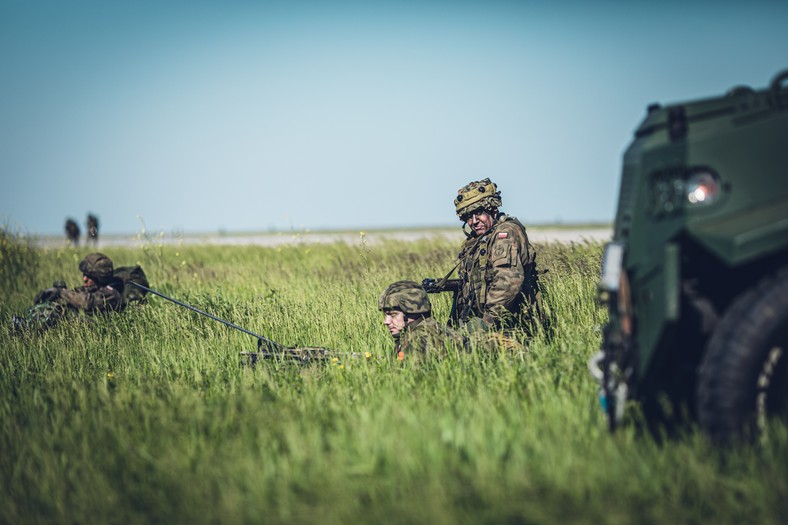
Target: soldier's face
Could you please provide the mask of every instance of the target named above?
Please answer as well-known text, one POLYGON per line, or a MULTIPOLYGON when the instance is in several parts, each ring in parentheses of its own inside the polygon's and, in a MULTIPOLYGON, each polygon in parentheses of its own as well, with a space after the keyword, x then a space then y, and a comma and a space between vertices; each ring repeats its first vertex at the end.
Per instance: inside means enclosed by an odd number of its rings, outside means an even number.
POLYGON ((87 288, 92 286, 96 284, 91 278, 86 275, 83 275, 83 286, 87 288))
POLYGON ((389 330, 392 336, 395 337, 402 331, 406 324, 406 319, 404 314, 402 311, 394 310, 389 310, 384 312, 384 323, 389 330))
POLYGON ((493 216, 489 210, 477 210, 469 215, 467 222, 473 231, 479 236, 484 234, 491 229, 494 221, 494 214, 493 216))

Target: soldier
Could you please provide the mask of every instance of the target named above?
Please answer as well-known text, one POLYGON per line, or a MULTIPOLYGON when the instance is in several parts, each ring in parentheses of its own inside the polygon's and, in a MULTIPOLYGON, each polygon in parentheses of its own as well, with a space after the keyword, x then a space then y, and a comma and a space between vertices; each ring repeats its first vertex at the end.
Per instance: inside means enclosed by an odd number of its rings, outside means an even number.
POLYGON ((463 339, 450 329, 439 325, 431 315, 431 305, 427 294, 420 285, 412 281, 397 281, 389 286, 380 297, 378 307, 384 314, 384 323, 389 330, 395 341, 395 348, 398 360, 403 360, 405 356, 413 354, 423 356, 435 351, 440 355, 445 354, 447 343, 453 343, 459 348, 464 345, 463 339))
POLYGON ((531 322, 540 317, 540 297, 535 259, 537 255, 528 240, 525 228, 517 219, 498 212, 502 202, 500 192, 489 178, 467 184, 460 189, 454 201, 456 212, 462 222, 467 238, 458 257, 458 272, 462 287, 457 297, 457 314, 461 323, 470 331, 509 328, 517 326, 529 329, 531 322))
POLYGON ((80 229, 76 221, 71 218, 67 218, 65 225, 65 231, 68 241, 76 247, 78 245, 80 234, 80 229))
POLYGON ((98 229, 99 225, 97 217, 90 212, 87 217, 87 243, 92 244, 95 246, 98 244, 98 229))
POLYGON ((52 287, 37 294, 34 300, 34 307, 30 309, 26 318, 14 316, 13 325, 17 331, 27 328, 44 328, 53 326, 68 313, 84 312, 90 314, 118 311, 124 307, 122 295, 123 283, 114 277, 113 263, 106 255, 99 253, 91 253, 80 262, 79 268, 83 275, 83 286, 75 289, 67 289, 64 283, 55 283, 52 287))

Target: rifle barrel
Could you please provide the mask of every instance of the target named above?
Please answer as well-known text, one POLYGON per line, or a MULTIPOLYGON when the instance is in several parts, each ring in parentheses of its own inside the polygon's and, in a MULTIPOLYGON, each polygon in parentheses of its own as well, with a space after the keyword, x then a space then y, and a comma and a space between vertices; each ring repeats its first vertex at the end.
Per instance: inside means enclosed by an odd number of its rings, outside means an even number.
POLYGON ((282 345, 265 337, 209 313, 161 293, 147 287, 131 280, 128 283, 157 296, 161 297, 190 310, 210 318, 232 328, 257 338, 259 342, 263 342, 280 349, 287 348, 282 345))

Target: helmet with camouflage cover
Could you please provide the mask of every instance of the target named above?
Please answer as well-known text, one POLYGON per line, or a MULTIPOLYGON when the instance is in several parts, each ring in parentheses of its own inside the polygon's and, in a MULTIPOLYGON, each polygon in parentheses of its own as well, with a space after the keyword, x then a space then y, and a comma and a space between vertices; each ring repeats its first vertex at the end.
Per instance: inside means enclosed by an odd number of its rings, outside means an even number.
POLYGON ((490 210, 491 209, 498 209, 502 204, 500 191, 497 190, 497 186, 488 177, 480 181, 474 181, 464 186, 459 190, 454 202, 457 214, 461 219, 471 213, 480 209, 490 210))
POLYGON ((114 270, 112 261, 106 255, 99 253, 91 253, 84 258, 79 264, 79 270, 85 275, 94 281, 98 284, 103 284, 111 280, 114 270))
POLYGON ((429 314, 431 311, 431 305, 427 294, 422 286, 413 281, 397 281, 389 286, 380 297, 378 306, 379 310, 384 311, 392 309, 401 311, 406 314, 429 314))

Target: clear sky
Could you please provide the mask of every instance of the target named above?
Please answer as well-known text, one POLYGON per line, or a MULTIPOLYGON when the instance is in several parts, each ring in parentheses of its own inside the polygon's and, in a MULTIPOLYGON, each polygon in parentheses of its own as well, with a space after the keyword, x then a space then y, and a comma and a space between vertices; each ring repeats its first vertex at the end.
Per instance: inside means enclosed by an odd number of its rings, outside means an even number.
POLYGON ((737 84, 765 87, 778 71, 788 68, 788 2, 596 1, 336 1, 138 0, 66 1, 0 0, 0 222, 37 234, 61 234, 67 216, 83 225, 89 210, 99 216, 104 233, 134 233, 145 224, 148 231, 181 232, 254 231, 456 225, 452 201, 458 188, 469 181, 490 176, 503 192, 503 210, 528 223, 612 221, 622 153, 650 102, 666 103, 722 94, 737 84))

